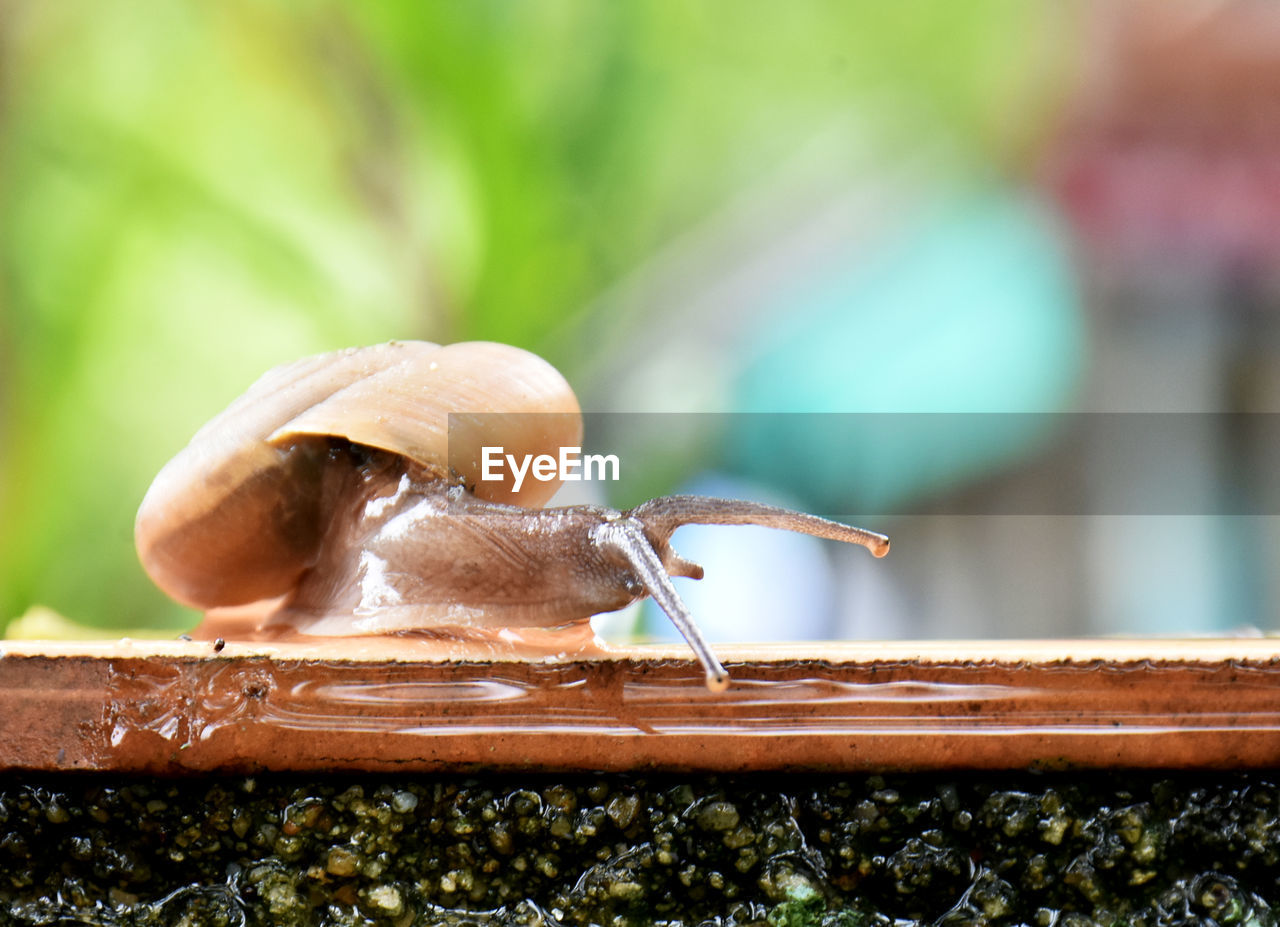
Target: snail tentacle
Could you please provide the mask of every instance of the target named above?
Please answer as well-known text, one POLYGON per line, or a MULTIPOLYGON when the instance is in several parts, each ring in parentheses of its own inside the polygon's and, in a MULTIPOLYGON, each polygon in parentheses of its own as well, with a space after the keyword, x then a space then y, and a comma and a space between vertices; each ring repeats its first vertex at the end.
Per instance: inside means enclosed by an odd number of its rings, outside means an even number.
POLYGON ((791 531, 827 539, 856 544, 866 548, 878 559, 889 552, 890 543, 887 536, 812 515, 758 502, 689 495, 674 495, 652 499, 633 508, 626 514, 638 520, 658 539, 665 542, 677 528, 686 524, 755 525, 791 531))
POLYGON ((707 688, 714 692, 724 692, 729 684, 729 676, 696 625, 688 608, 678 594, 663 563, 651 545, 642 525, 634 519, 625 516, 599 526, 595 532, 598 545, 620 555, 626 560, 645 589, 663 610, 688 643, 705 670, 707 688))
POLYGON ((679 576, 699 580, 704 579, 705 569, 699 564, 681 556, 668 546, 666 560, 668 567, 668 574, 672 576, 679 576))

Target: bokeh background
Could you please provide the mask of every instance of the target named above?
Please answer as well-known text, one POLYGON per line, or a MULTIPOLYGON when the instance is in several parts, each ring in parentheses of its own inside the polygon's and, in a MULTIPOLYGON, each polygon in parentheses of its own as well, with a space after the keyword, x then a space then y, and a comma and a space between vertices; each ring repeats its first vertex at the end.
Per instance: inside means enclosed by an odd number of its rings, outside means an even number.
MULTIPOLYGON (((152 588, 132 552, 133 513, 154 472, 210 417, 268 367, 309 353, 395 338, 496 339, 539 351, 564 371, 605 437, 622 441, 628 412, 662 413, 666 425, 626 452, 630 479, 595 494, 693 489, 766 498, 867 523, 895 539, 889 559, 754 529, 682 529, 676 544, 708 566, 708 580, 682 588, 715 639, 1267 632, 1280 624, 1280 507, 1268 488, 1280 462, 1270 415, 1280 408, 1280 13, 1270 0, 1163 2, 709 3, 567 0, 339 3, 0 1, 0 625, 12 635, 178 632, 196 620, 152 588), (1118 454, 1088 416, 1186 413, 1166 454, 1118 454), (883 415, 870 436, 839 413, 883 415), (895 427, 906 413, 934 415, 935 428, 895 427), (1124 500, 1155 487, 1154 501, 1135 512, 1124 500)), ((635 610, 613 621, 610 634, 664 633, 651 614, 635 610)))

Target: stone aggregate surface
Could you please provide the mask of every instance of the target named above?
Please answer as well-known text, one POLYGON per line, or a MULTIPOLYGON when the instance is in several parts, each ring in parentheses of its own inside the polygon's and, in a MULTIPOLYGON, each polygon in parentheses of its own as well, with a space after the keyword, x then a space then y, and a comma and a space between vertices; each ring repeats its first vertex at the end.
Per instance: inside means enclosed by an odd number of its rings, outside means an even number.
POLYGON ((0 776, 0 926, 96 924, 106 927, 326 927, 438 925, 769 925, 773 927, 896 927, 973 924, 1084 927, 1088 925, 1275 925, 1280 898, 1280 780, 1264 774, 1098 773, 699 777, 627 776, 522 777, 384 776, 133 779, 101 776, 0 776))

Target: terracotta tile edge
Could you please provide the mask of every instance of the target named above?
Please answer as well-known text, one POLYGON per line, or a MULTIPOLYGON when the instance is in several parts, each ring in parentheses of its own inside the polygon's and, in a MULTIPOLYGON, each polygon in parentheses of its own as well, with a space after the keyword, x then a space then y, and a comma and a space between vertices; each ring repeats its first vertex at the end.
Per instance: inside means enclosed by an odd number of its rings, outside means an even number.
POLYGON ((1000 647, 920 660, 922 648, 884 647, 871 659, 862 645, 806 660, 799 649, 768 647, 769 660, 739 659, 762 649, 723 649, 735 683, 724 695, 706 691, 699 667, 674 648, 636 648, 604 657, 542 661, 389 661, 320 659, 313 648, 210 652, 208 646, 99 648, 80 655, 32 645, 10 649, 0 659, 0 769, 83 770, 165 774, 361 770, 367 771, 798 770, 832 771, 1091 767, 1230 768, 1280 767, 1280 659, 1273 642, 1250 640, 1213 652, 1201 647, 1123 649, 1104 660, 1098 650, 1000 647))

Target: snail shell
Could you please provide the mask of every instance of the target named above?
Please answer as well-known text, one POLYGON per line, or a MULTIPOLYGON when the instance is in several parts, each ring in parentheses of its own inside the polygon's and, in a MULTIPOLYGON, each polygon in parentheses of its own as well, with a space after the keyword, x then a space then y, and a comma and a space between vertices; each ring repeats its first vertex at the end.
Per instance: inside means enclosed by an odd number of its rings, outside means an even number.
POLYGON ((889 550, 884 535, 759 503, 686 496, 657 498, 625 512, 588 505, 541 509, 559 483, 548 481, 481 480, 481 447, 498 446, 520 459, 581 445, 579 404, 562 376, 542 359, 514 347, 487 343, 395 342, 311 357, 270 371, 212 421, 161 471, 140 506, 134 533, 143 566, 161 588, 184 604, 208 610, 263 602, 261 634, 285 629, 315 635, 372 634, 440 627, 559 627, 652 595, 691 645, 706 670, 708 687, 719 690, 729 682, 671 582, 671 576, 702 577, 702 569, 672 551, 669 537, 682 524, 759 524, 867 546, 878 558, 889 550))
POLYGON ((319 560, 328 524, 352 475, 339 442, 380 450, 417 464, 423 476, 473 486, 480 499, 537 507, 548 501, 559 483, 526 479, 517 494, 509 480, 480 482, 480 446, 500 444, 516 454, 539 454, 582 443, 578 403, 565 379, 540 357, 511 346, 481 342, 441 346, 426 342, 402 341, 317 355, 271 370, 194 436, 188 446, 162 469, 141 503, 134 530, 142 565, 161 589, 183 604, 202 609, 245 604, 288 594, 319 560))

